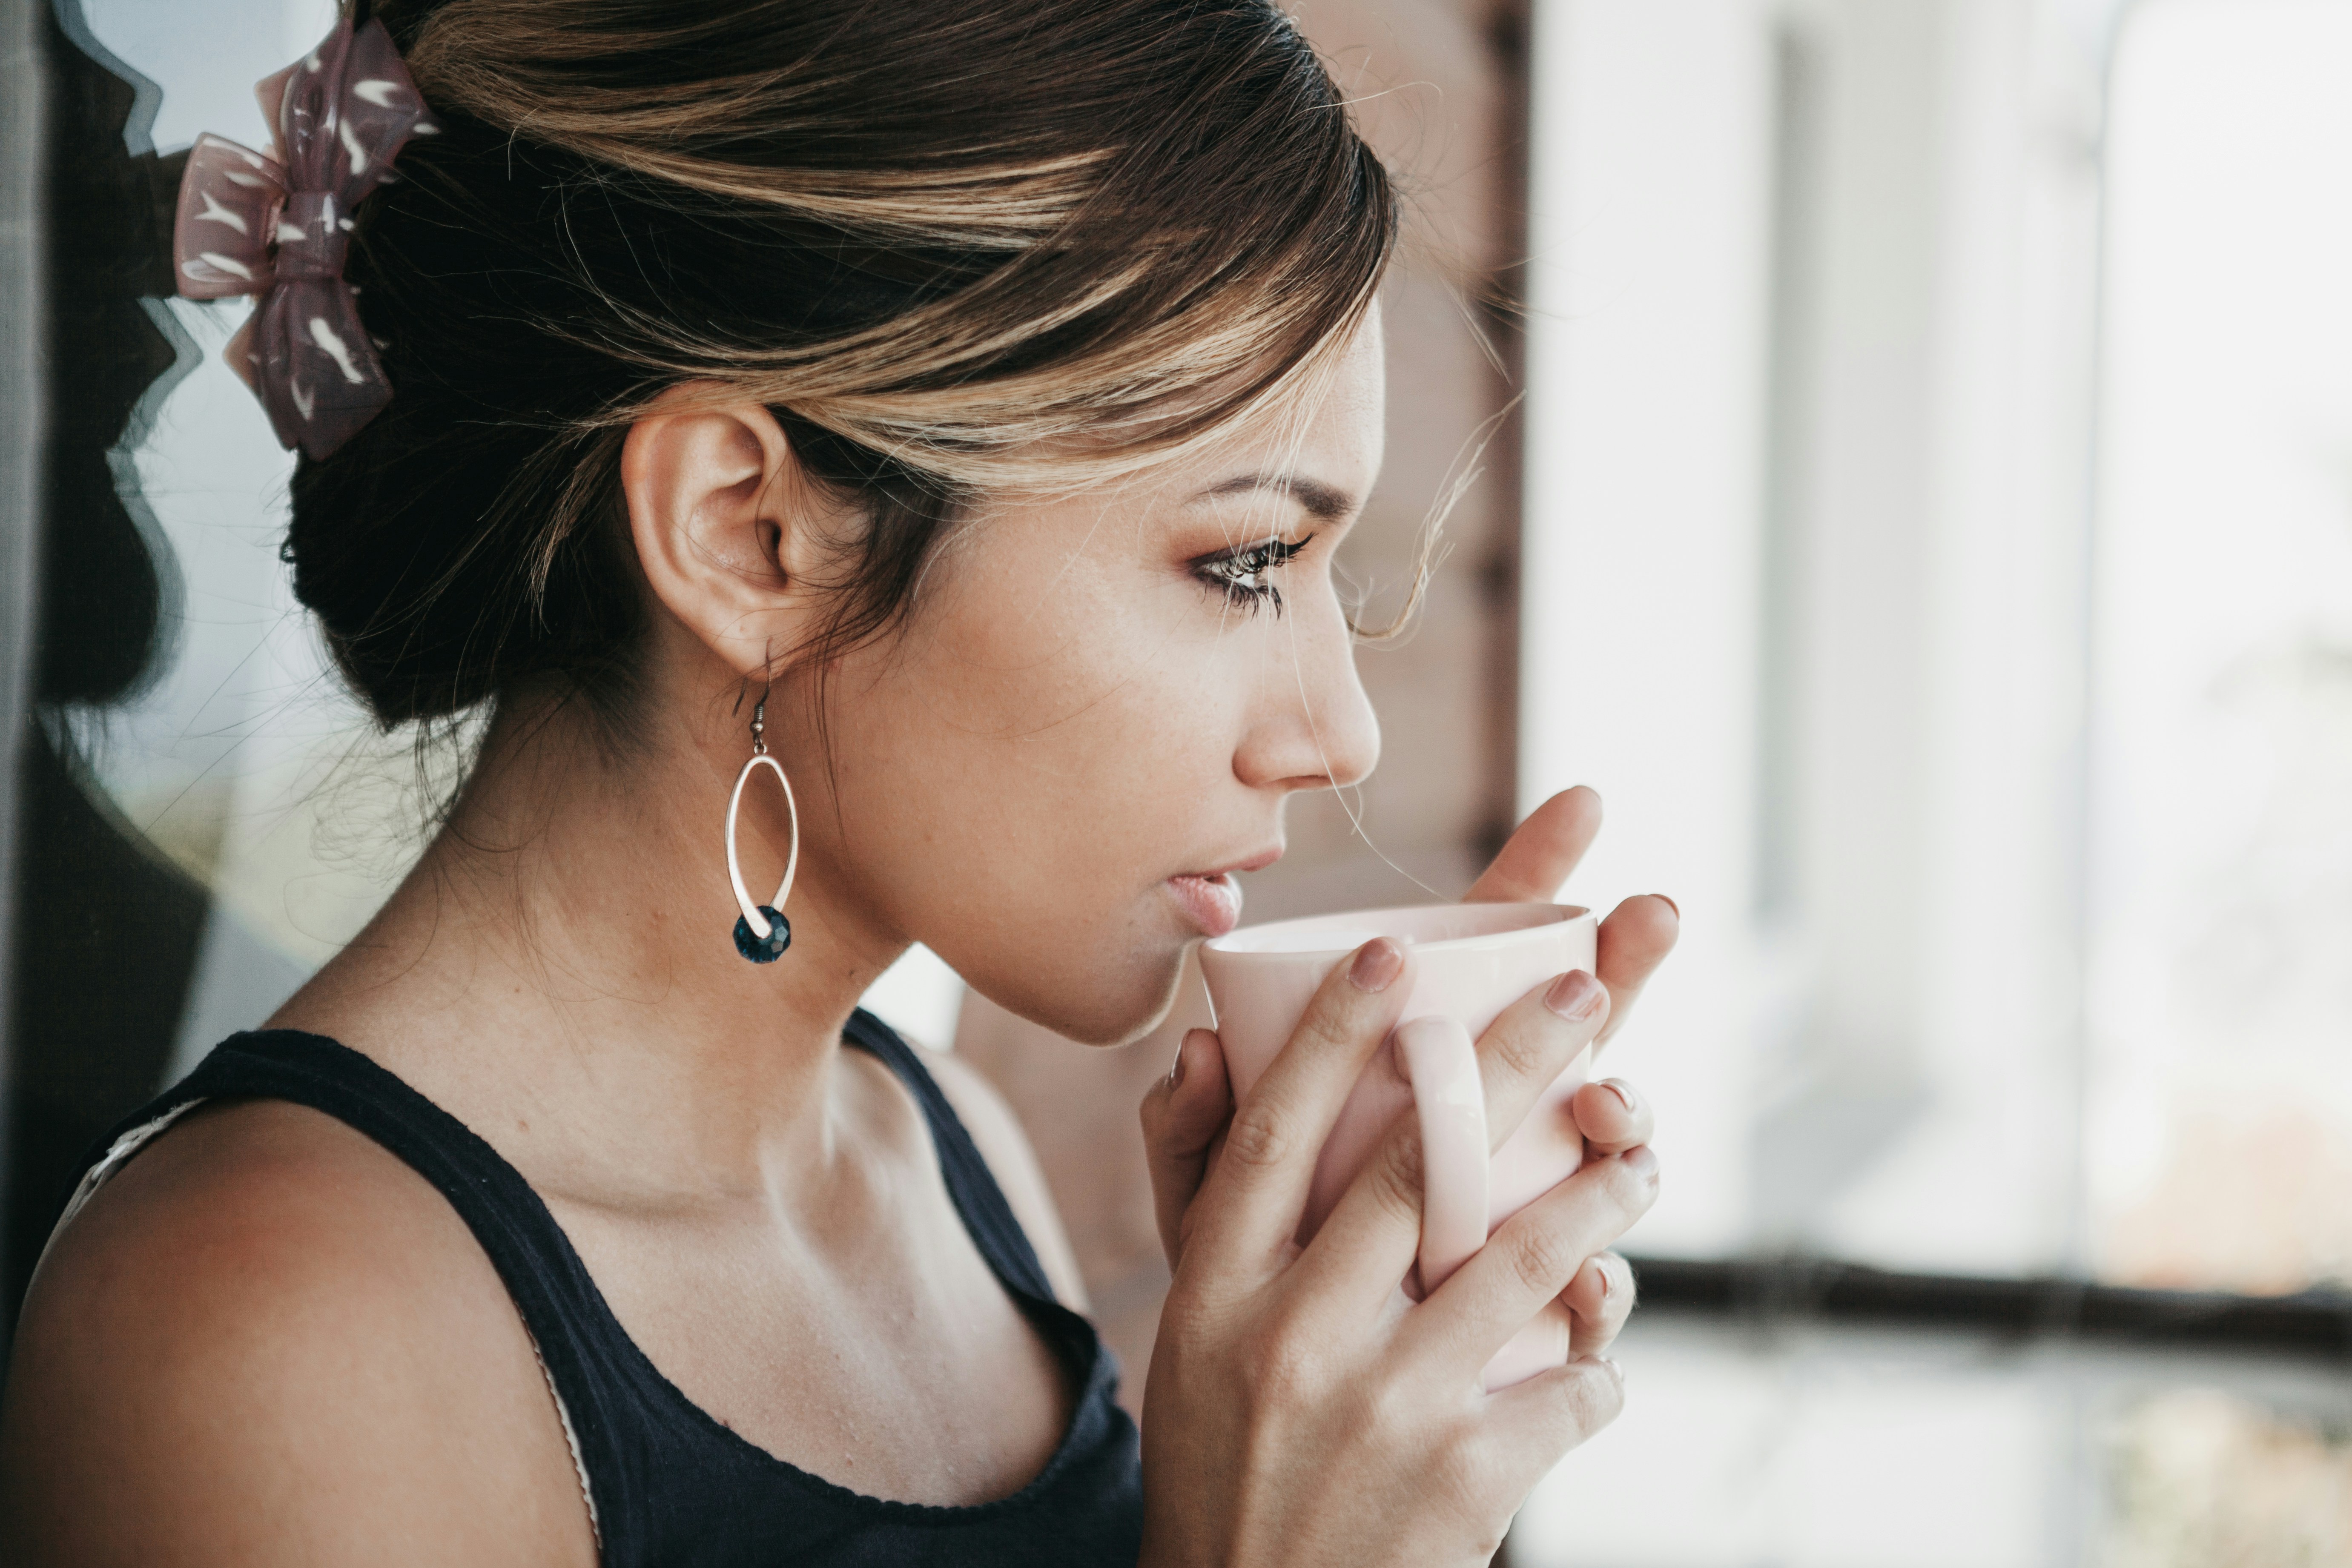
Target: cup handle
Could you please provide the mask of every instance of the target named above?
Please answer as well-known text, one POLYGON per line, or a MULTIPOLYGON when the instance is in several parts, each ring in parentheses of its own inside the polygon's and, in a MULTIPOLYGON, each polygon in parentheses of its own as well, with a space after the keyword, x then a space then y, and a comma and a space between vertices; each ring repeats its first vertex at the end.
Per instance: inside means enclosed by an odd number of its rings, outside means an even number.
POLYGON ((1486 1241, 1489 1209, 1490 1153, 1482 1081, 1475 1046, 1465 1027, 1456 1020, 1428 1016, 1401 1024, 1394 1036, 1397 1051, 1412 1090, 1423 1148, 1424 1201, 1419 1261, 1423 1296, 1432 1292, 1486 1241))

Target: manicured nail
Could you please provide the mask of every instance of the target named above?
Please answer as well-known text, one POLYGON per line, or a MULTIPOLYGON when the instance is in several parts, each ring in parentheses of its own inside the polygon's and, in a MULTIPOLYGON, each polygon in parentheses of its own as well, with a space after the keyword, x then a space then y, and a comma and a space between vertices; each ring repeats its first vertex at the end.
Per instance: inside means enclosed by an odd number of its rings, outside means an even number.
POLYGON ((1544 994, 1544 1005, 1557 1015, 1571 1022, 1580 1022, 1590 1017, 1601 1005, 1604 990, 1593 976, 1584 971, 1571 971, 1556 979, 1544 994))
POLYGON ((1381 993, 1393 983, 1403 967, 1404 954, 1400 945, 1383 936, 1367 943, 1356 955, 1349 971, 1349 980, 1359 990, 1369 993, 1381 993))
POLYGON ((1679 923, 1680 914, 1678 906, 1673 899, 1662 893, 1654 893, 1650 896, 1666 903, 1679 923))
POLYGON ((1618 1080, 1602 1080, 1601 1086, 1620 1100, 1624 1109, 1630 1113, 1636 1109, 1636 1099, 1630 1088, 1618 1080))
POLYGON ((1186 1069, 1186 1057, 1183 1043, 1180 1038, 1180 1044, 1168 1077, 1169 1087, 1171 1092, 1180 1087, 1183 1080, 1186 1069))

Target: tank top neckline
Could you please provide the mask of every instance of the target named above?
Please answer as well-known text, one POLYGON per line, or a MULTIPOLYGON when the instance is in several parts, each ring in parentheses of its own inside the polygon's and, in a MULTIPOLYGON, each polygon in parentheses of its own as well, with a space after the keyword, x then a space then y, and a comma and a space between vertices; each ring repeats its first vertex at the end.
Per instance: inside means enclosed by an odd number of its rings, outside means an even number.
MULTIPOLYGON (((1071 1412, 1050 1458, 1037 1475, 1010 1495, 976 1504, 933 1504, 865 1494, 782 1458, 719 1421, 666 1374, 622 1324, 558 1220, 522 1174, 478 1133, 373 1058, 325 1036, 289 1030, 257 1032, 300 1038, 310 1046, 354 1058, 457 1125, 532 1195, 562 1256, 582 1282, 584 1304, 640 1373, 671 1403, 677 1413, 756 1467, 772 1467, 780 1479, 817 1491, 833 1502, 863 1509, 966 1517, 1022 1508, 1049 1488, 1070 1457, 1094 1367, 1075 1362, 1064 1336, 1040 1319, 1040 1309, 1067 1312, 1049 1293, 1041 1296, 1008 1273, 1005 1260, 976 1228, 956 1192, 950 1191, 960 1219, 991 1271, 1024 1314, 1045 1339, 1056 1363, 1073 1381, 1071 1412)), ((843 1034, 844 1042, 877 1058, 917 1103, 938 1159, 943 1153, 929 1097, 908 1079, 908 1068, 922 1075, 920 1082, 953 1115, 929 1074, 894 1033, 869 1033, 856 1026, 871 1016, 860 1012, 843 1034)))
POLYGON ((917 1103, 959 1218, 993 1277, 1043 1339, 1070 1383, 1071 1409, 1052 1455, 1037 1474, 1011 1494, 974 1504, 938 1504, 872 1496, 794 1465, 729 1427, 677 1385, 626 1331, 543 1198, 488 1142, 376 1060, 326 1036, 290 1029, 233 1035, 177 1086, 108 1135, 66 1213, 69 1217, 106 1177, 171 1122, 205 1099, 274 1098, 305 1104, 353 1126, 441 1187, 492 1256, 540 1353, 595 1520, 610 1508, 590 1485, 601 1465, 577 1432, 563 1386, 580 1374, 560 1375, 540 1313, 578 1313, 588 1337, 624 1364, 610 1367, 724 1451, 729 1468, 745 1468, 820 1502, 882 1521, 921 1529, 974 1523, 1028 1510, 1050 1495, 1081 1455, 1133 1430, 1116 1405, 1117 1365, 1089 1322, 1056 1300, 1032 1248, 950 1102, 917 1057, 888 1027, 861 1010, 843 1031, 843 1042, 878 1058, 917 1103), (545 1252, 528 1291, 441 1169, 445 1166, 510 1211, 509 1244, 545 1252), (449 1155, 430 1171, 381 1131, 385 1120, 424 1133, 449 1155))

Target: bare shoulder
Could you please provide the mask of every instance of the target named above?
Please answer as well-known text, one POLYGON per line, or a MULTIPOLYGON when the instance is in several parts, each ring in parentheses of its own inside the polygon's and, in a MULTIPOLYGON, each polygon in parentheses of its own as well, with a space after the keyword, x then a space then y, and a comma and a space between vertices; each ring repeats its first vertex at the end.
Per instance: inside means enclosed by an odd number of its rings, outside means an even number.
POLYGON ((1081 1312, 1088 1309, 1084 1282, 1062 1221, 1027 1135, 1003 1096, 982 1072, 952 1053, 915 1046, 915 1050, 964 1123, 1031 1241, 1060 1300, 1081 1312))
POLYGON ((560 1423, 527 1334, 498 1276, 459 1217, 425 1180, 359 1133, 321 1114, 285 1103, 245 1102, 195 1110, 127 1164, 58 1235, 25 1301, 0 1426, 0 1554, 11 1563, 353 1563, 427 1559, 442 1562, 593 1561, 593 1538, 560 1423))

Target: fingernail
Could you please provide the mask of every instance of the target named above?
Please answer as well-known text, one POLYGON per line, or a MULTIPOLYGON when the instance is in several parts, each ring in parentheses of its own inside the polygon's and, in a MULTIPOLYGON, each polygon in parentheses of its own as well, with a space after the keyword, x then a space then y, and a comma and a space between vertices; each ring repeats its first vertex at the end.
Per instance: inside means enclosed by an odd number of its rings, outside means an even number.
POLYGON ((1648 1145, 1640 1145, 1622 1152, 1620 1157, 1624 1166, 1640 1176, 1654 1177, 1659 1162, 1648 1145))
POLYGON ((1666 903, 1679 923, 1680 914, 1678 906, 1673 899, 1662 893, 1654 893, 1650 896, 1666 903))
POLYGON ((1636 1109, 1636 1099, 1630 1088, 1618 1080, 1602 1080, 1601 1085, 1620 1100, 1624 1109, 1629 1112, 1636 1109))
POLYGON ((1383 937, 1367 943, 1356 955, 1349 971, 1349 980, 1360 992, 1374 993, 1384 991, 1396 979, 1403 965, 1404 954, 1398 943, 1383 937))
POLYGON ((1186 1068, 1186 1057, 1183 1043, 1180 1038, 1179 1046, 1168 1077, 1168 1082, 1171 1092, 1180 1087, 1184 1078, 1186 1068))
POLYGON ((1621 1387, 1626 1379, 1622 1365, 1614 1357, 1601 1355, 1594 1358, 1606 1367, 1621 1387))
POLYGON ((1580 1022, 1591 1016, 1600 1005, 1603 994, 1602 989, 1593 976, 1582 971, 1571 971, 1557 978, 1544 994, 1544 1005, 1557 1015, 1571 1022, 1580 1022))

